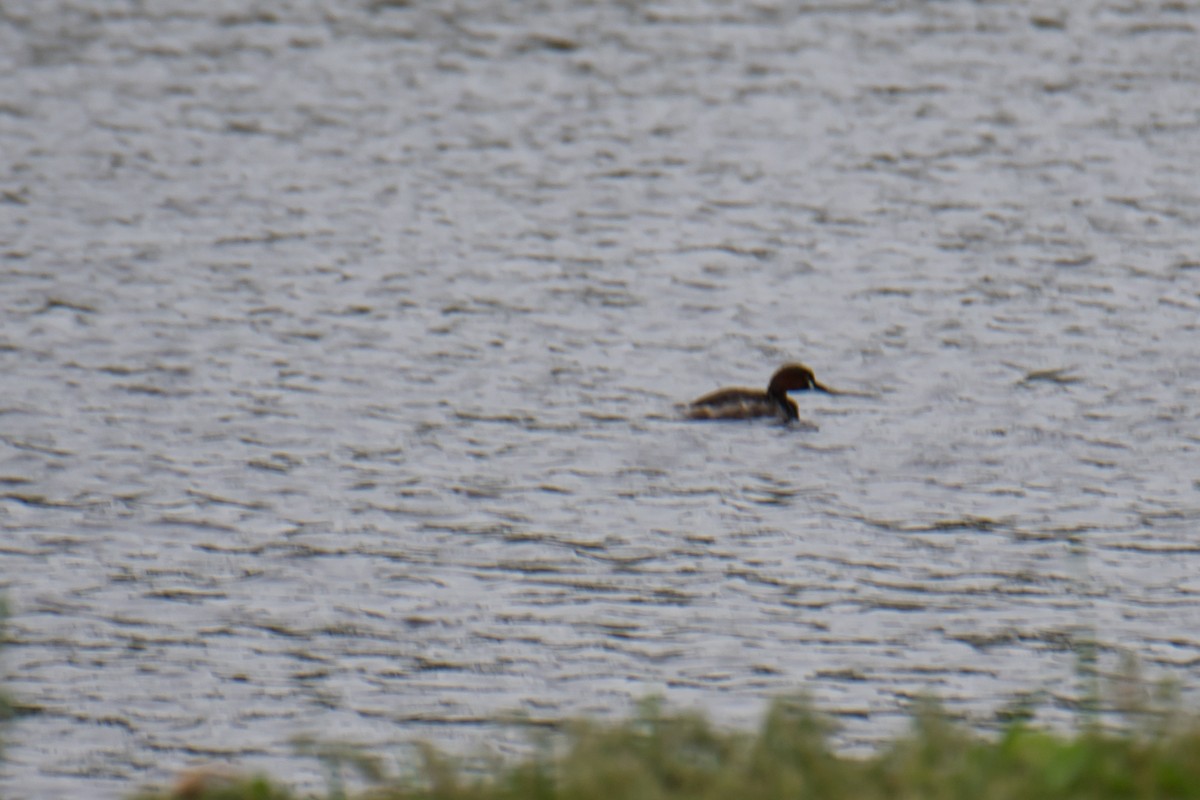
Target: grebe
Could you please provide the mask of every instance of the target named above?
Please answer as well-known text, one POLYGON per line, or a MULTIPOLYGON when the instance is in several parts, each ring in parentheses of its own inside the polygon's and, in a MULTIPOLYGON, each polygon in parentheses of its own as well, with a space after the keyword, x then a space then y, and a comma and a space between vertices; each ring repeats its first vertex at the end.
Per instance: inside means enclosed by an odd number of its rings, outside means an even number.
POLYGON ((829 394, 838 394, 817 382, 811 369, 801 364, 789 364, 782 367, 773 375, 766 391, 738 387, 721 389, 701 397, 689 404, 685 415, 690 419, 743 419, 759 417, 778 417, 787 423, 798 419, 797 404, 786 395, 791 391, 818 391, 829 394))

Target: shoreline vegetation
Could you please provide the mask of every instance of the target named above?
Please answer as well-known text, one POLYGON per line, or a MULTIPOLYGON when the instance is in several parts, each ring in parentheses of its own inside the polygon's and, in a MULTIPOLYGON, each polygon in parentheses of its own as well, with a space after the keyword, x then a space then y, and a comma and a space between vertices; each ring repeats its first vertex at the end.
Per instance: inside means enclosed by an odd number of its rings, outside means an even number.
MULTIPOLYGON (((1005 721, 1001 730, 984 734, 952 719, 934 697, 913 704, 910 731, 883 742, 866 758, 839 754, 831 743, 835 725, 805 697, 778 698, 770 705, 757 732, 726 731, 713 726, 702 713, 669 710, 660 698, 643 699, 636 714, 621 722, 575 720, 555 729, 529 726, 533 755, 512 761, 455 758, 423 742, 415 745, 416 762, 402 777, 385 777, 377 758, 352 746, 301 738, 294 741, 298 754, 319 760, 327 777, 324 793, 294 793, 283 778, 248 774, 230 766, 215 765, 184 770, 169 789, 148 789, 129 795, 130 800, 580 800, 715 800, 719 798, 833 800, 1072 800, 1200 798, 1200 715, 1183 709, 1178 685, 1166 682, 1153 686, 1142 677, 1137 659, 1126 654, 1115 676, 1100 680, 1094 644, 1076 646, 1079 692, 1074 733, 1051 730, 1033 723, 1036 701, 1024 700, 997 715, 1005 721), (346 791, 347 775, 366 788, 346 791)), ((22 705, 0 689, 0 723, 21 715, 22 705)), ((0 597, 0 646, 7 611, 0 597)))
POLYGON ((1140 683, 1135 705, 1114 704, 1122 724, 1114 729, 1103 728, 1090 710, 1082 709, 1076 733, 1057 733, 1031 724, 1029 709, 1015 711, 997 734, 982 735, 952 720, 934 698, 915 703, 910 731, 883 744, 869 757, 840 756, 831 745, 832 724, 803 697, 776 699, 756 733, 726 732, 713 727, 701 713, 669 711, 658 699, 643 700, 638 713, 625 721, 605 723, 583 720, 567 723, 559 733, 535 732, 536 754, 514 763, 491 762, 483 768, 446 755, 429 745, 417 745, 417 765, 405 777, 384 779, 375 760, 349 748, 303 741, 297 749, 322 761, 329 778, 324 794, 295 794, 273 778, 242 775, 222 767, 187 771, 170 790, 135 794, 132 800, 440 800, 715 800, 719 798, 827 798, 831 800, 1017 800, 1061 798, 1200 798, 1200 717, 1178 711, 1178 692, 1167 686, 1153 699, 1140 683), (352 771, 370 787, 348 794, 343 778, 352 771))

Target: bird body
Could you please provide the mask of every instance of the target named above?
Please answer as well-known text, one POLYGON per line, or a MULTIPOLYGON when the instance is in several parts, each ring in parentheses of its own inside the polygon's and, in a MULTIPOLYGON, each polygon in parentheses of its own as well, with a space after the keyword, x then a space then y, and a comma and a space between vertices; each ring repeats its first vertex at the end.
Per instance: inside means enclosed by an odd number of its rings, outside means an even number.
POLYGON ((773 376, 765 391, 740 387, 724 388, 702 396, 688 405, 686 414, 689 419, 743 419, 763 417, 777 417, 788 423, 798 419, 798 409, 796 403, 787 396, 791 391, 818 391, 831 394, 835 393, 816 381, 811 369, 801 364, 789 364, 780 368, 773 376))

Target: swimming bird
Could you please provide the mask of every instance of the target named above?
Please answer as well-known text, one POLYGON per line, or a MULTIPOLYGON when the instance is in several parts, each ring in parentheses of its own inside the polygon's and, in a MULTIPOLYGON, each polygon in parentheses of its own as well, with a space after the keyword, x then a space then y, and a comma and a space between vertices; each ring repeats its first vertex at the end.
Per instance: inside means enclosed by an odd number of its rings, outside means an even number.
POLYGON ((745 419, 759 417, 777 417, 788 423, 798 419, 797 404, 786 395, 792 391, 818 391, 828 394, 838 393, 817 382, 811 369, 804 365, 795 363, 782 366, 772 377, 766 391, 739 387, 721 389, 701 397, 689 404, 685 412, 688 419, 745 419))

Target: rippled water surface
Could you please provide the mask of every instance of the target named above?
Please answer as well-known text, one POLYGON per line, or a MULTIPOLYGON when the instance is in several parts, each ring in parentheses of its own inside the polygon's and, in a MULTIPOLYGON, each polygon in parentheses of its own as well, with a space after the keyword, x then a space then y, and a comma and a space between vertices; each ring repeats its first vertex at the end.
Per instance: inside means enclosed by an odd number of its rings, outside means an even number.
POLYGON ((1078 695, 1076 643, 1097 637, 1104 670, 1130 649, 1151 673, 1200 687, 1200 5, 1176 2, 988 3, 711 3, 101 2, 24 0, 0 10, 0 582, 13 610, 3 681, 27 712, 10 732, 0 791, 6 798, 115 797, 198 761, 230 761, 320 787, 316 766, 291 754, 296 733, 360 743, 392 759, 417 736, 451 747, 517 746, 489 721, 514 710, 545 722, 576 714, 624 715, 647 692, 748 727, 771 696, 804 688, 843 723, 842 745, 859 748, 899 729, 910 697, 929 688, 981 726, 1017 694, 1040 695, 1047 718, 1066 720, 1078 695), (807 425, 681 422, 674 405, 724 384, 762 385, 781 362, 808 362, 826 384, 864 396, 798 396, 807 425))

